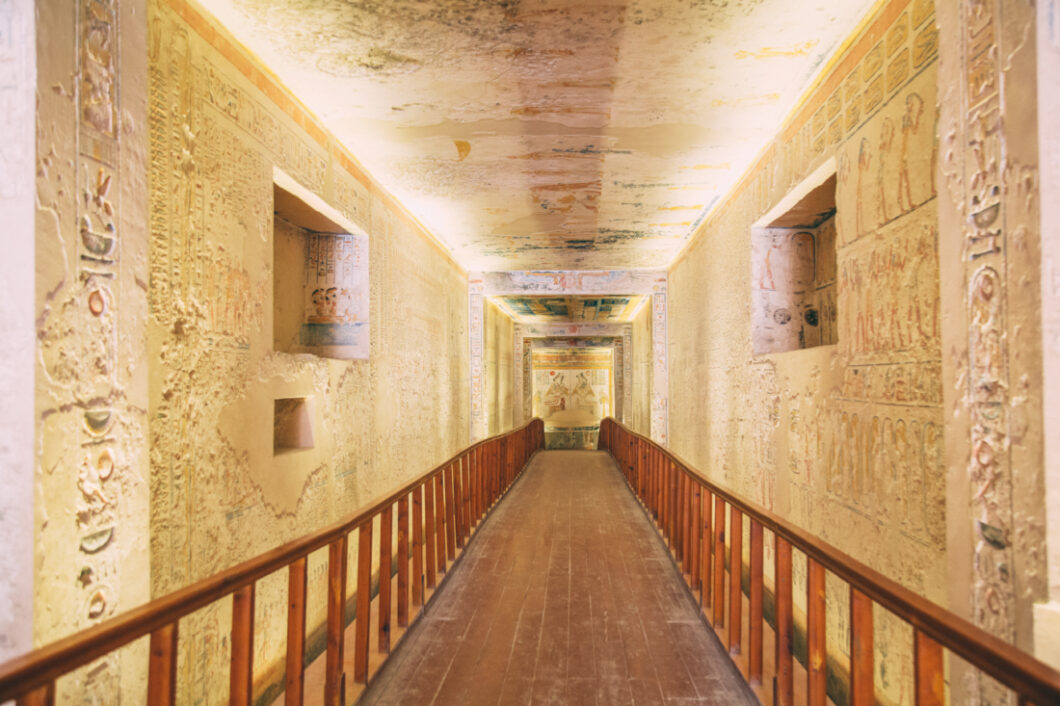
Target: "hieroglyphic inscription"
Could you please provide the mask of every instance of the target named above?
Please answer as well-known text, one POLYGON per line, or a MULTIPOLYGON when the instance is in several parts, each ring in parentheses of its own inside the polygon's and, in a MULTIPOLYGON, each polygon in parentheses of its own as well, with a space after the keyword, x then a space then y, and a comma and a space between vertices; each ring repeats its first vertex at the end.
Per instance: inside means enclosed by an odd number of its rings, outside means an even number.
POLYGON ((474 278, 469 283, 469 316, 470 357, 469 361, 470 371, 471 422, 470 435, 472 443, 484 438, 488 435, 486 414, 485 363, 484 351, 485 301, 482 278, 474 278))
POLYGON ((942 433, 934 411, 904 410, 888 415, 862 413, 859 405, 844 404, 827 414, 820 435, 825 483, 828 494, 847 508, 899 530, 905 536, 925 544, 935 545, 943 540, 944 527, 934 502, 941 496, 942 470, 942 433))
POLYGON ((912 219, 904 219, 879 232, 885 237, 864 240, 851 247, 839 266, 840 290, 840 315, 846 319, 847 337, 840 341, 855 363, 892 361, 896 355, 919 360, 937 358, 941 327, 938 294, 938 268, 936 250, 936 231, 932 217, 935 209, 920 209, 912 219))
MULTIPOLYGON (((969 359, 967 399, 971 415, 971 458, 968 470, 973 488, 973 515, 978 522, 974 557, 973 616, 976 624, 1008 641, 1013 638, 1015 594, 1011 577, 1013 521, 1008 409, 1009 402, 1008 353, 1006 346, 1006 284, 1005 219, 1001 167, 1003 156, 1001 137, 1003 120, 999 90, 1002 60, 997 37, 998 6, 994 0, 966 0, 962 3, 965 101, 967 112, 963 115, 965 207, 965 276, 969 316, 969 359)), ((1007 702, 997 685, 982 679, 979 692, 987 702, 1007 702)))
MULTIPOLYGON (((125 469, 120 456, 119 437, 123 424, 115 404, 118 393, 118 269, 121 240, 120 223, 120 174, 118 116, 118 37, 117 4, 115 0, 82 0, 78 3, 77 52, 79 81, 77 179, 78 281, 85 313, 85 355, 94 359, 91 378, 79 380, 86 403, 79 435, 82 458, 77 472, 76 537, 71 538, 78 546, 82 562, 73 568, 81 596, 77 620, 81 623, 98 621, 115 614, 120 598, 117 591, 120 556, 113 541, 122 504, 122 482, 125 469)), ((118 661, 108 658, 84 677, 84 699, 106 699, 117 693, 118 661)))
MULTIPOLYGON (((667 335, 667 295, 665 289, 660 286, 661 290, 652 295, 652 342, 653 360, 651 400, 651 438, 665 446, 668 442, 668 396, 669 398, 667 351, 668 342, 667 335)), ((627 350, 632 351, 631 339, 627 344, 627 350)), ((632 354, 628 362, 632 374, 632 354)), ((631 398, 626 409, 632 411, 631 398)))
POLYGON ((750 472, 751 487, 747 490, 754 500, 771 511, 774 507, 774 490, 776 474, 776 442, 775 435, 780 419, 780 391, 777 384, 776 367, 772 361, 753 361, 749 367, 753 381, 749 389, 749 398, 747 408, 750 412, 749 422, 751 431, 752 461, 750 472))

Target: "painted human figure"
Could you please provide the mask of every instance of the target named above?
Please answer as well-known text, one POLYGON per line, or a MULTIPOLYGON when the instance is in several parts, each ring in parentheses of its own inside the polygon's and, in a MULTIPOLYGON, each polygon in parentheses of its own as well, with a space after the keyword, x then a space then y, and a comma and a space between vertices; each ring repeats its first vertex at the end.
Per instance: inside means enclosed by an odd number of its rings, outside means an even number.
POLYGON ((898 200, 899 210, 903 213, 913 209, 916 204, 913 199, 909 169, 910 158, 919 134, 924 106, 923 99, 916 93, 910 93, 906 98, 905 111, 902 118, 902 128, 900 163, 898 182, 898 200))
POLYGON ((563 411, 566 406, 566 397, 570 392, 564 383, 564 376, 561 374, 555 377, 548 388, 542 400, 548 409, 550 415, 554 414, 559 411, 563 411))
POLYGON ((895 140, 895 127, 894 122, 889 116, 882 121, 879 149, 879 159, 877 181, 878 198, 882 211, 882 220, 881 224, 886 223, 890 220, 891 216, 888 211, 888 200, 886 192, 886 186, 890 181, 891 176, 888 168, 892 162, 892 152, 895 140))
POLYGON ((863 137, 860 142, 858 154, 857 196, 856 207, 856 223, 858 236, 867 233, 875 224, 868 226, 867 222, 871 215, 866 213, 866 209, 871 209, 872 193, 865 188, 869 185, 870 178, 869 173, 872 162, 871 146, 868 139, 863 137))

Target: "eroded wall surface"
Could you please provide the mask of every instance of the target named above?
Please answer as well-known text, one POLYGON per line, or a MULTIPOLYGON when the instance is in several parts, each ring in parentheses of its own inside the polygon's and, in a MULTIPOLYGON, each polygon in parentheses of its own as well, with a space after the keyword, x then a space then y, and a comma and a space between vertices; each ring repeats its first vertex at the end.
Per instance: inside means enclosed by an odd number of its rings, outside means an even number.
MULTIPOLYGON (((37 4, 36 261, 36 404, 35 573, 34 642, 43 645, 145 602, 149 596, 147 436, 147 392, 148 364, 145 328, 147 311, 148 263, 146 169, 147 117, 145 4, 112 0, 60 0, 37 4)), ((59 700, 107 703, 142 699, 145 645, 107 655, 59 685, 59 700)))
MULTIPOLYGON (((946 604, 945 471, 944 463, 935 163, 937 40, 933 4, 928 0, 895 0, 878 10, 772 142, 742 184, 701 228, 693 245, 671 271, 669 287, 670 419, 671 447, 713 479, 781 515, 932 600, 946 604), (837 344, 756 356, 752 349, 752 226, 812 172, 832 158, 837 166, 837 344)), ((896 703, 911 700, 910 646, 895 621, 877 610, 877 692, 896 703)), ((842 587, 829 583, 829 637, 841 666, 849 647, 842 587)), ((805 600, 805 563, 795 561, 795 596, 805 600)), ((767 547, 766 566, 772 571, 772 549, 767 547)))
POLYGON ((515 325, 511 318, 492 302, 486 302, 485 309, 484 355, 486 360, 486 383, 488 435, 491 436, 512 429, 515 410, 514 383, 515 379, 514 358, 515 325))
MULTIPOLYGON (((1048 297, 1048 245, 1043 253, 1039 166, 1036 4, 1019 0, 940 3, 940 155, 939 190, 941 285, 943 308, 943 398, 947 412, 946 455, 949 470, 949 566, 952 608, 992 633, 1028 652, 1034 648, 1034 602, 1048 597, 1043 438, 1050 422, 1043 415, 1043 335, 1042 296, 1048 297)), ((995 683, 953 671, 954 699, 999 703, 1005 698, 995 683)), ((1056 82, 1054 74, 1040 84, 1048 96, 1056 82)))
MULTIPOLYGON (((313 117, 196 5, 180 0, 154 0, 149 4, 151 253, 149 341, 150 361, 151 594, 159 596, 348 515, 374 497, 434 467, 468 443, 468 288, 466 275, 313 117), (275 166, 369 234, 370 338, 369 360, 340 360, 274 351, 273 279, 280 268, 304 269, 302 258, 274 259, 272 194, 275 166), (314 446, 273 453, 275 399, 304 398, 314 446)), ((191 703, 225 691, 229 605, 224 601, 181 624, 180 700, 191 703)), ((286 615, 286 579, 278 574, 259 582, 256 599, 256 680, 259 690, 277 682, 286 615)), ((326 557, 319 553, 309 558, 309 638, 324 618, 326 557)))

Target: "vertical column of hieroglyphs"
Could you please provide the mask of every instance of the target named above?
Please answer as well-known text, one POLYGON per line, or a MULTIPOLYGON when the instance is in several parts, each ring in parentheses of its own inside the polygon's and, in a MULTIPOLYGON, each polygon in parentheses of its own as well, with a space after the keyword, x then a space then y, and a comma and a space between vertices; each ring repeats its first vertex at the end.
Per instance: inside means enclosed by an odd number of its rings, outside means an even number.
MULTIPOLYGON (((651 438, 664 445, 668 443, 668 399, 669 395, 667 353, 667 301, 666 280, 664 276, 656 282, 651 298, 652 316, 653 371, 651 397, 651 438)), ((625 408, 630 409, 631 404, 625 408)))
MULTIPOLYGON (((965 195, 965 269, 969 314, 969 368, 967 378, 972 453, 969 470, 973 494, 972 513, 979 529, 974 548, 973 616, 976 622, 992 633, 1010 641, 1013 636, 1013 585, 1005 569, 1013 565, 1008 539, 1013 529, 1011 470, 1009 444, 1007 343, 1005 334, 1006 264, 1005 210, 1002 195, 1002 138, 997 7, 994 0, 969 0, 963 4, 964 98, 964 173, 965 195)), ((1003 703, 1002 691, 989 684, 982 684, 982 695, 992 702, 1003 703)))
POLYGON ((513 398, 514 412, 513 425, 518 428, 532 417, 527 408, 529 399, 524 392, 529 388, 524 355, 525 340, 522 327, 519 323, 515 323, 513 337, 513 398))
POLYGON ((484 314, 484 285, 481 276, 471 275, 469 281, 469 334, 470 356, 471 421, 470 438, 472 442, 485 438, 487 434, 487 421, 485 417, 485 361, 483 348, 485 319, 484 314))
MULTIPOLYGON (((1040 228, 1038 208, 1038 154, 1034 68, 1034 8, 1030 3, 1001 0, 967 0, 961 4, 962 93, 961 142, 953 147, 963 160, 962 184, 964 292, 968 322, 968 368, 964 391, 971 450, 968 475, 975 528, 972 567, 974 578, 972 611, 974 619, 984 628, 1027 649, 1030 645, 1031 603, 1045 595, 1043 543, 1042 466, 1041 364, 1040 295, 1040 228)), ((995 699, 996 686, 983 680, 980 693, 985 700, 995 699)))
MULTIPOLYGON (((147 558, 142 546, 146 497, 142 492, 143 403, 136 380, 144 360, 139 322, 143 302, 142 243, 132 225, 140 223, 142 179, 137 80, 129 76, 127 95, 119 67, 126 65, 119 28, 130 15, 141 15, 142 5, 111 0, 72 0, 68 3, 39 5, 42 49, 38 77, 37 259, 38 419, 37 573, 39 601, 35 612, 36 640, 46 642, 112 616, 145 598, 147 558)), ((122 655, 107 655, 61 687, 85 702, 114 702, 118 697, 122 655)), ((129 36, 141 36, 135 26, 129 36)))

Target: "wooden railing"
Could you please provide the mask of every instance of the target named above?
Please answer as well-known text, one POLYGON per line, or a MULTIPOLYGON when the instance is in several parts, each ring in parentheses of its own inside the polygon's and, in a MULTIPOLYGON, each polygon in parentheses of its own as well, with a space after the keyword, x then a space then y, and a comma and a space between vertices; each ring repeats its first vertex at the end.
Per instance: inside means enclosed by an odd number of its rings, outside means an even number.
POLYGON ((288 604, 285 700, 287 706, 302 705, 304 692, 307 559, 312 551, 329 547, 324 702, 330 705, 343 704, 345 677, 343 672, 346 622, 348 537, 357 531, 356 604, 353 683, 367 683, 371 656, 377 669, 391 649, 391 622, 395 613, 398 627, 408 626, 410 611, 421 608, 479 523, 519 475, 534 452, 544 446, 543 422, 536 418, 522 428, 477 443, 430 472, 337 523, 83 631, 0 665, 0 703, 15 698, 20 706, 53 704, 56 679, 144 636, 150 634, 146 704, 163 706, 175 703, 179 620, 201 608, 232 595, 230 704, 250 705, 252 697, 255 583, 260 579, 285 567, 288 572, 288 604), (374 522, 378 516, 383 530, 378 537, 380 589, 373 602, 371 590, 374 522), (371 615, 377 615, 377 655, 370 655, 371 615), (397 520, 395 549, 394 516, 397 520))
POLYGON ((765 532, 772 532, 775 541, 773 671, 772 702, 778 706, 794 704, 795 665, 792 575, 792 548, 806 555, 806 705, 823 706, 828 698, 826 666, 825 575, 828 570, 849 585, 849 653, 848 702, 853 706, 875 705, 873 605, 877 604, 913 627, 914 699, 919 706, 945 705, 944 650, 948 650, 1013 691, 1021 704, 1060 705, 1060 673, 1041 662, 926 599, 772 513, 717 486, 670 451, 610 419, 603 420, 598 447, 612 454, 628 483, 658 527, 693 594, 699 596, 703 610, 717 628, 723 628, 730 654, 741 654, 745 626, 748 638, 746 660, 741 671, 763 701, 769 701, 769 690, 763 689, 763 629, 766 623, 763 611, 763 549, 765 532), (749 580, 747 625, 743 624, 743 544, 745 515, 749 521, 749 580), (725 580, 726 552, 731 570, 725 580), (726 616, 726 587, 729 598, 726 616))

